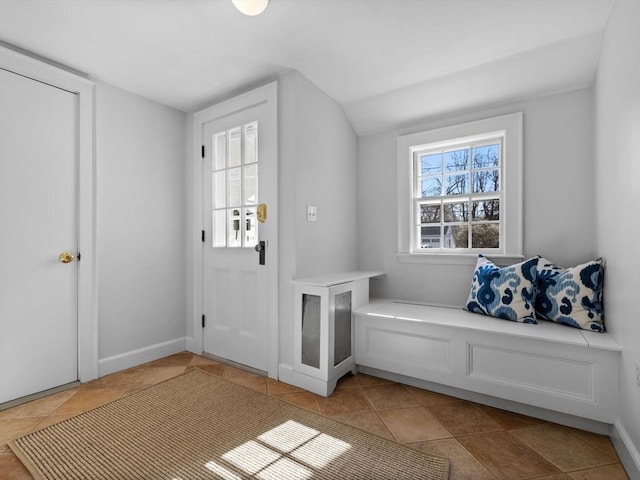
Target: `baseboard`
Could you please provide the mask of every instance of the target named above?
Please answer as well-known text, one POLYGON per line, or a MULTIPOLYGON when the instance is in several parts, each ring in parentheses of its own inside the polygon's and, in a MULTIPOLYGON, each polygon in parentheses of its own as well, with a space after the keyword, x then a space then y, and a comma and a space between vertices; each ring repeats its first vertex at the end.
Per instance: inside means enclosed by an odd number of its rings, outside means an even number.
POLYGON ((328 389, 332 391, 335 385, 329 385, 325 382, 296 371, 295 371, 291 365, 285 364, 279 364, 278 373, 278 380, 284 383, 298 387, 324 397, 328 397, 328 389))
POLYGON ((611 437, 611 439, 630 480, 640 480, 640 452, 635 444, 622 424, 617 420, 613 426, 613 431, 611 437))
POLYGON ((185 351, 188 339, 185 337, 180 338, 157 344, 98 360, 98 373, 99 377, 106 375, 162 358, 167 356, 185 351))

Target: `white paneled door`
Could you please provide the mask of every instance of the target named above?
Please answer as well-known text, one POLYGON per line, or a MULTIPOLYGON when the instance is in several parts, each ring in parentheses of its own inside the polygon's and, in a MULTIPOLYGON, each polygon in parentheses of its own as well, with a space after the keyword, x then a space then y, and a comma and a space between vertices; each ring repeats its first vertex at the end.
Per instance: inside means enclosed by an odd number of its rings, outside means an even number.
POLYGON ((276 188, 277 170, 275 122, 266 103, 258 103, 227 112, 204 123, 202 137, 204 149, 203 177, 204 221, 205 230, 203 260, 203 298, 206 323, 203 334, 204 352, 260 370, 269 371, 269 317, 277 290, 273 274, 277 268, 277 249, 273 248, 276 234, 276 188))
POLYGON ((0 68, 0 404, 12 400, 78 380, 77 308, 78 288, 77 240, 78 196, 77 184, 78 134, 78 98, 75 94, 0 68))

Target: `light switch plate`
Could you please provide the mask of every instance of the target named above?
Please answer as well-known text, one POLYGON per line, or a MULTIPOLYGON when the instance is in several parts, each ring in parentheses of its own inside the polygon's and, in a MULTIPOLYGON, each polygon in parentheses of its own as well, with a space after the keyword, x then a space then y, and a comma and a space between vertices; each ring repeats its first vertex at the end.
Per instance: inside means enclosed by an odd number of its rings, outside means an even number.
POLYGON ((307 205, 307 221, 310 222, 316 222, 317 220, 317 206, 311 205, 307 205))

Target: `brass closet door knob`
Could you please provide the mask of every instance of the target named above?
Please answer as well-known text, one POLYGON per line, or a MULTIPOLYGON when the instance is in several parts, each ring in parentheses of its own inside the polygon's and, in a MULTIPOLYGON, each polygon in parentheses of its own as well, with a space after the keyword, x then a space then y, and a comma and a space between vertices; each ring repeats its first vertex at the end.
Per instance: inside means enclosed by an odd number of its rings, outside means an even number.
POLYGON ((61 263, 69 263, 73 261, 75 257, 74 256, 71 252, 62 252, 59 256, 58 258, 61 263))

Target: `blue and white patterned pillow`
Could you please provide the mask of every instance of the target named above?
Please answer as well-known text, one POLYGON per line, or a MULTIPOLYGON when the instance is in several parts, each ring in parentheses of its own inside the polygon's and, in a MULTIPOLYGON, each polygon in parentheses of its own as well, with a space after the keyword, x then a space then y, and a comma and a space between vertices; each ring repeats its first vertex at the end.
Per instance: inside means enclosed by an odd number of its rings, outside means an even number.
POLYGON ((483 255, 479 255, 473 276, 471 289, 468 301, 465 309, 471 312, 524 323, 537 323, 534 310, 534 304, 536 293, 536 281, 538 257, 533 258, 521 263, 502 268, 498 267, 483 255))
POLYGON ((604 261, 600 258, 572 268, 566 269, 557 266, 545 258, 540 258, 538 264, 538 293, 535 303, 536 314, 540 318, 582 329, 604 333, 603 289, 604 273, 604 261))

